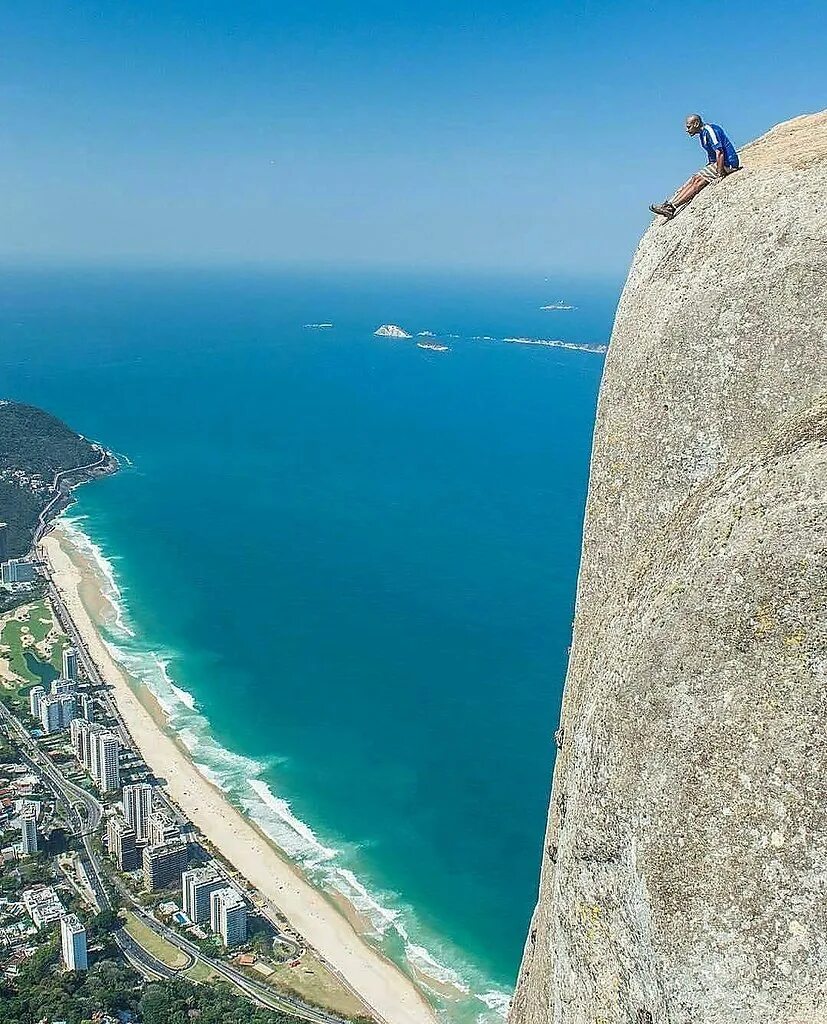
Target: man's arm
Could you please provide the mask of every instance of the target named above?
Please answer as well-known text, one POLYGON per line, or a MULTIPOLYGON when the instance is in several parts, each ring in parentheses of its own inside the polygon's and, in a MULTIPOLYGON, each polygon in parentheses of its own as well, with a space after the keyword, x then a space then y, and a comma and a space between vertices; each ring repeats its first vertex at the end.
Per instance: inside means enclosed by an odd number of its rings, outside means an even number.
POLYGON ((716 149, 716 168, 719 178, 723 178, 726 172, 725 167, 725 155, 723 147, 716 149))

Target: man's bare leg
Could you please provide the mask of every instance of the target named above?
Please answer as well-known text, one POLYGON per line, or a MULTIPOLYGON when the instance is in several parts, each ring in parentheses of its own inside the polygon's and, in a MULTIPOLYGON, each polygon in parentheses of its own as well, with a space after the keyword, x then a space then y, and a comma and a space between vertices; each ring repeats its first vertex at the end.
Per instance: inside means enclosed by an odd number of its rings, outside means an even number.
POLYGON ((670 201, 673 206, 677 208, 689 202, 705 187, 710 183, 700 175, 694 175, 676 192, 670 201))

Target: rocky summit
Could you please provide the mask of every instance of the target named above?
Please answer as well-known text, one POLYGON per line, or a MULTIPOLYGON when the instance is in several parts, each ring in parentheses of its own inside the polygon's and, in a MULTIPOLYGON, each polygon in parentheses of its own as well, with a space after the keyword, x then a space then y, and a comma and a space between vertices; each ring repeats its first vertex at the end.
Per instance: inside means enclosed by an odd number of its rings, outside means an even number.
POLYGON ((594 441, 573 642, 558 736, 559 744, 537 902, 511 1013, 511 1024, 758 1024, 827 1021, 827 643, 825 638, 827 445, 827 111, 785 122, 742 150, 743 170, 701 193, 673 222, 651 224, 638 247, 618 310, 600 395, 594 441))

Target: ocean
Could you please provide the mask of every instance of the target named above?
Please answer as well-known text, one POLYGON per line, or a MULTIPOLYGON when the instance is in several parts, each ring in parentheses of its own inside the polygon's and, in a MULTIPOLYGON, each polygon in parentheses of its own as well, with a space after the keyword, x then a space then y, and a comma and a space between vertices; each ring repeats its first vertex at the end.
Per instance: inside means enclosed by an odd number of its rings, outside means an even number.
POLYGON ((128 669, 152 689, 199 767, 282 846, 322 888, 343 893, 370 923, 371 939, 404 967, 436 981, 432 995, 447 1022, 495 1024, 508 1005, 536 892, 560 698, 569 641, 593 420, 603 356, 577 349, 504 343, 505 338, 553 339, 576 344, 606 344, 619 291, 619 281, 359 271, 5 269, 0 277, 0 395, 42 406, 121 455, 122 472, 81 490, 67 520, 75 538, 108 574, 110 595, 119 611, 106 636, 128 669), (380 323, 396 323, 414 335, 410 341, 373 336, 380 323), (460 987, 463 999, 440 998, 441 981, 460 987), (451 350, 435 353, 415 345, 436 340, 451 350), (540 310, 560 300, 576 309, 540 310))

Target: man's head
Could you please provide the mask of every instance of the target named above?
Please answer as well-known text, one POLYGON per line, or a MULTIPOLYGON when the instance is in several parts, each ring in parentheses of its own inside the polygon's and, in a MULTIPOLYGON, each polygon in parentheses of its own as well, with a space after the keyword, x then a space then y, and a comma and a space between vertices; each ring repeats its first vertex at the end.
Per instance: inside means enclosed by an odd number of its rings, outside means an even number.
POLYGON ((702 118, 698 113, 687 116, 685 123, 686 132, 691 136, 695 136, 700 132, 703 122, 702 118))

